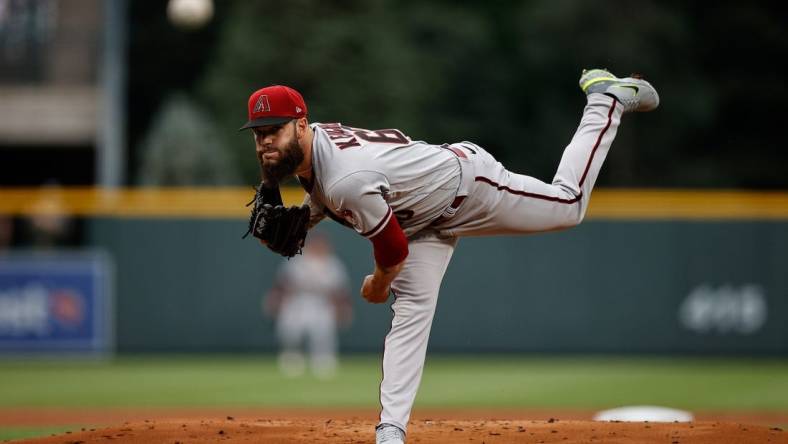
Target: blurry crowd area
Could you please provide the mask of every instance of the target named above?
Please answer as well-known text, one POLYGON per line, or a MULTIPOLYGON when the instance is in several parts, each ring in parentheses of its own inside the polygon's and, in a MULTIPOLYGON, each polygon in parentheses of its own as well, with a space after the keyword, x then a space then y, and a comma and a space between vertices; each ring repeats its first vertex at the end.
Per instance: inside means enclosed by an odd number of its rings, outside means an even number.
MULTIPOLYGON (((788 36, 781 7, 767 2, 718 2, 713 6, 675 1, 638 0, 595 3, 565 0, 447 2, 442 0, 317 0, 246 2, 238 0, 171 0, 164 2, 117 0, 0 0, 0 190, 10 187, 119 186, 244 186, 256 183, 259 175, 248 134, 236 131, 245 118, 245 103, 250 92, 268 84, 287 84, 300 90, 308 100, 310 121, 337 121, 368 128, 397 127, 413 138, 438 143, 471 140, 485 147, 511 169, 549 181, 576 124, 585 100, 576 83, 582 67, 605 67, 620 75, 640 72, 657 86, 663 101, 659 111, 645 118, 628 116, 598 183, 600 187, 780 190, 788 189, 788 178, 779 166, 787 161, 780 130, 788 89, 776 65, 788 52, 788 36)), ((0 245, 79 244, 80 222, 57 214, 57 192, 43 200, 40 218, 0 213, 0 245)))
POLYGON ((121 135, 119 185, 236 185, 254 183, 258 174, 247 135, 238 133, 250 91, 278 82, 298 88, 308 100, 311 121, 338 121, 367 128, 398 127, 412 137, 437 143, 471 140, 487 148, 511 168, 549 181, 585 101, 576 84, 582 67, 605 67, 620 75, 641 72, 660 89, 662 108, 648 119, 628 118, 599 182, 603 187, 786 189, 788 179, 776 165, 786 162, 780 139, 781 112, 788 93, 777 63, 788 53, 788 37, 781 8, 769 2, 718 2, 713 6, 675 1, 646 0, 594 3, 566 0, 472 2, 368 0, 316 1, 173 0, 165 2, 134 2, 127 0, 0 0, 0 186, 37 185, 48 183, 91 185, 101 183, 103 131, 121 135), (107 79, 120 69, 122 121, 108 122, 107 79), (175 20, 171 8, 176 1, 195 13, 210 7, 203 21, 175 20))

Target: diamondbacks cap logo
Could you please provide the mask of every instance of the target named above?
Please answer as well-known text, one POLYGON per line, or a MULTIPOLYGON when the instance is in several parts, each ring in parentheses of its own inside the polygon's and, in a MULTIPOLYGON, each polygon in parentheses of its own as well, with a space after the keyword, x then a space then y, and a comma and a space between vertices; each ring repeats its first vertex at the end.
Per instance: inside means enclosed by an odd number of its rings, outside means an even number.
POLYGON ((257 100, 253 109, 253 113, 265 112, 269 112, 271 110, 267 95, 261 95, 257 100))
POLYGON ((247 103, 247 114, 248 120, 239 130, 264 126, 282 124, 294 119, 303 118, 307 113, 307 107, 300 93, 293 89, 282 85, 272 85, 258 90, 249 96, 247 103))

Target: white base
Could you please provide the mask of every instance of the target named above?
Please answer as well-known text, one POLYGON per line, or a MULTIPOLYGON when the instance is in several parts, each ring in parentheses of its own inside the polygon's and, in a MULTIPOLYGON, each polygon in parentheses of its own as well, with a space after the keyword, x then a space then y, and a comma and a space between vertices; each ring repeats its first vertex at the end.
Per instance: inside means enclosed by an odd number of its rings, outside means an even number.
POLYGON ((693 420, 693 415, 689 412, 681 410, 655 406, 627 406, 598 412, 593 419, 597 421, 615 421, 638 422, 644 421, 655 422, 689 422, 693 420))

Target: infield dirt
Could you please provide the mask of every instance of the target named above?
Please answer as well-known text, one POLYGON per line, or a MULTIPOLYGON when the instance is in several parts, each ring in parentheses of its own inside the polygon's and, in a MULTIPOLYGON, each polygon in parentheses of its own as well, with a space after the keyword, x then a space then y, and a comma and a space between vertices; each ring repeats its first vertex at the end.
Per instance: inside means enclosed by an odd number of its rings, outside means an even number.
MULTIPOLYGON (((108 424, 104 426, 80 427, 68 432, 51 436, 12 441, 16 444, 35 444, 230 443, 374 443, 375 412, 343 410, 247 410, 231 409, 237 416, 221 415, 215 410, 184 410, 112 409, 106 410, 8 409, 0 411, 0 425, 108 424)), ((784 424, 788 418, 783 414, 724 413, 716 416, 724 420, 716 420, 713 413, 699 415, 700 421, 689 423, 605 422, 590 421, 591 412, 569 411, 553 418, 540 411, 425 410, 412 420, 408 433, 408 442, 421 444, 444 443, 654 443, 682 444, 788 443, 788 433, 773 424, 784 424), (758 424, 731 422, 732 418, 749 420, 758 424)))

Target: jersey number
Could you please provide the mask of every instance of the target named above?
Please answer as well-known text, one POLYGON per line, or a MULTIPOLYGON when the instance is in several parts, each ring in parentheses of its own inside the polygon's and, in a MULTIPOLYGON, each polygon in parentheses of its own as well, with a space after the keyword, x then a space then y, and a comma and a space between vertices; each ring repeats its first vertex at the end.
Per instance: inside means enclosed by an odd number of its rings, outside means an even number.
POLYGON ((379 143, 408 144, 409 142, 408 138, 398 130, 394 129, 384 129, 382 130, 376 130, 372 131, 364 130, 357 130, 353 131, 353 134, 363 140, 370 142, 379 143))

